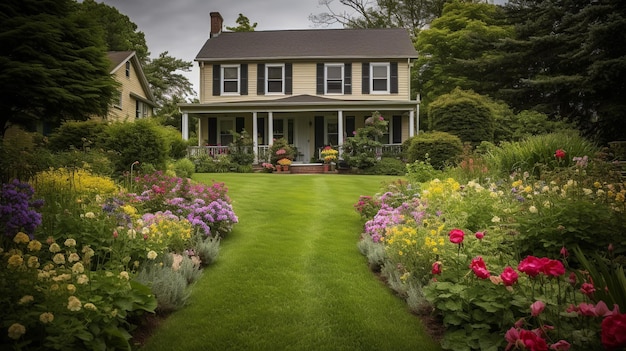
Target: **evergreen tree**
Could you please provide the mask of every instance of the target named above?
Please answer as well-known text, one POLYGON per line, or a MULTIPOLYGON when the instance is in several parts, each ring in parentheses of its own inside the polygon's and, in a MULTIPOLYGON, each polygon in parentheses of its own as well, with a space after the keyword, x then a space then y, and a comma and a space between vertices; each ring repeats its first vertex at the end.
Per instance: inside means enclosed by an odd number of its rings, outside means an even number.
POLYGON ((250 21, 247 17, 240 13, 236 21, 236 22, 239 26, 231 27, 226 27, 227 30, 235 32, 249 32, 254 31, 258 24, 256 21, 254 24, 250 25, 250 21))
POLYGON ((76 11, 77 3, 71 0, 6 0, 0 3, 0 83, 0 125, 3 134, 10 125, 27 125, 35 121, 56 122, 60 120, 70 119, 85 120, 91 115, 104 115, 116 90, 116 83, 109 74, 109 62, 106 56, 106 47, 102 39, 102 30, 89 18, 81 15, 76 11))

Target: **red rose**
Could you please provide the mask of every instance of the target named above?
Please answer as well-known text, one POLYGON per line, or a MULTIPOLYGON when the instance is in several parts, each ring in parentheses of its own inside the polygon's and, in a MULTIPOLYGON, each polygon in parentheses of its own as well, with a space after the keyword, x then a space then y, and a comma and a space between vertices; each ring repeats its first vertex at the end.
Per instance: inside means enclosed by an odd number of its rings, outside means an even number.
POLYGON ((484 232, 476 232, 475 235, 476 238, 480 240, 482 240, 484 238, 485 234, 484 232))
POLYGON ((548 276, 557 277, 562 275, 565 274, 565 269, 561 261, 555 260, 548 260, 542 267, 541 272, 548 276))
POLYGON ((588 296, 591 296, 596 290, 593 284, 589 283, 583 283, 580 289, 580 291, 584 294, 588 296))
POLYGON ((434 275, 440 275, 442 272, 441 267, 441 263, 439 262, 435 262, 432 264, 432 268, 431 273, 434 275))
POLYGON ((519 339, 527 350, 534 351, 548 351, 548 349, 546 341, 535 333, 531 331, 525 330, 521 330, 519 334, 519 339))
POLYGON ((566 156, 565 150, 559 149, 557 150, 556 150, 554 155, 557 159, 561 160, 565 158, 566 156))
POLYGON ((505 286, 511 286, 517 282, 518 278, 519 277, 517 273, 512 267, 508 266, 507 266, 501 274, 500 277, 502 280, 505 286))
POLYGON ((604 318, 601 324, 601 341, 603 346, 608 350, 612 350, 626 347, 626 314, 614 314, 604 318))
POLYGON ((533 256, 529 256, 522 260, 519 264, 517 268, 520 272, 526 273, 528 276, 533 277, 537 276, 541 271, 543 265, 542 261, 538 258, 533 256))
POLYGON ((484 261, 482 257, 478 256, 480 257, 473 258, 471 262, 470 267, 476 275, 478 278, 485 279, 489 278, 490 274, 490 273, 487 269, 484 261))
POLYGON ((462 243, 464 239, 464 235, 465 235, 463 231, 459 229, 454 229, 449 232, 449 241, 455 244, 460 244, 462 243))

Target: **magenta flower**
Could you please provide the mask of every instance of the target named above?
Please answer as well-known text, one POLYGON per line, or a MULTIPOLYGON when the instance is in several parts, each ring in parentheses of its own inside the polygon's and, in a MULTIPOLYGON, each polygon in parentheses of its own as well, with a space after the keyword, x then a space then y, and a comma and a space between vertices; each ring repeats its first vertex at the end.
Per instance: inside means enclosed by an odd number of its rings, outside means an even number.
POLYGON ((507 266, 501 274, 500 277, 502 280, 504 285, 507 286, 511 286, 517 282, 518 278, 519 277, 517 273, 512 267, 508 266, 507 266))
POLYGON ((540 313, 541 314, 545 308, 545 303, 539 300, 530 305, 531 312, 531 314, 533 317, 537 317, 540 313))
POLYGON ((454 229, 449 232, 449 241, 455 244, 460 244, 463 242, 465 233, 460 229, 454 229))

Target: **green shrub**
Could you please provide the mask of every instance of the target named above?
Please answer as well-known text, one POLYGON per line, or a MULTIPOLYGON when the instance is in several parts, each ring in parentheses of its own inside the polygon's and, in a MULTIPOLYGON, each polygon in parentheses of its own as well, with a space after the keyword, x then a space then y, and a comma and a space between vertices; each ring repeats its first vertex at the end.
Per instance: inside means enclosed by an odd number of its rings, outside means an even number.
POLYGON ((419 160, 415 161, 406 165, 408 179, 412 182, 420 183, 429 181, 439 177, 444 173, 439 170, 437 170, 429 163, 431 162, 427 154, 425 161, 419 160))
POLYGON ((68 151, 73 149, 86 151, 95 147, 97 148, 103 137, 105 136, 106 124, 95 120, 89 120, 87 121, 69 121, 65 122, 48 137, 48 146, 50 150, 55 152, 62 151, 68 151))
POLYGON ((193 162, 189 159, 187 158, 182 158, 173 163, 173 167, 176 174, 176 176, 183 178, 191 178, 191 177, 195 171, 195 166, 193 162))
POLYGON ((368 262, 369 266, 372 271, 379 272, 385 260, 386 255, 384 246, 373 242, 372 238, 368 235, 363 235, 357 246, 359 250, 363 255, 367 257, 368 262))
POLYGON ((52 156, 53 163, 56 167, 60 167, 73 169, 80 168, 86 169, 97 175, 108 176, 112 176, 114 171, 112 162, 109 157, 109 155, 102 151, 93 149, 88 151, 71 150, 57 153, 52 156))
POLYGON ((115 123, 110 125, 107 129, 107 137, 105 143, 107 149, 113 151, 112 160, 115 167, 115 171, 120 174, 124 172, 129 171, 130 167, 135 161, 139 161, 141 165, 148 163, 152 164, 156 169, 164 170, 168 153, 168 144, 163 132, 154 122, 147 119, 141 119, 132 123, 115 123))
POLYGON ((387 158, 383 157, 377 162, 372 166, 362 171, 364 174, 379 175, 398 175, 402 176, 406 174, 406 168, 405 163, 400 160, 393 158, 387 158))
POLYGON ((163 126, 154 124, 156 129, 162 136, 165 141, 168 152, 168 156, 173 159, 179 159, 185 157, 187 153, 187 149, 188 143, 182 139, 181 133, 178 130, 171 126, 163 126))
POLYGON ((275 140, 270 148, 269 147, 270 163, 276 165, 279 160, 285 158, 290 159, 288 160, 293 160, 296 154, 294 149, 288 142, 286 138, 281 138, 275 140))
POLYGON ((194 250, 196 254, 200 259, 203 266, 207 266, 213 263, 217 260, 219 253, 219 249, 221 238, 218 236, 214 237, 208 237, 206 238, 198 237, 195 245, 194 250))
POLYGON ((45 170, 54 165, 52 154, 43 145, 39 138, 40 134, 27 132, 21 129, 15 128, 0 141, 0 173, 2 182, 8 182, 13 179, 20 179, 27 180, 39 172, 45 170))
POLYGON ((410 139, 408 150, 406 154, 408 163, 412 163, 418 160, 425 161, 430 158, 430 164, 436 169, 442 169, 446 166, 453 163, 457 160, 463 149, 462 141, 457 136, 444 132, 433 131, 419 134, 410 139))
POLYGON ((482 96, 471 91, 464 91, 458 88, 449 93, 441 96, 428 105, 429 130, 434 130, 446 132, 456 135, 464 142, 471 142, 474 146, 483 141, 494 141, 495 119, 494 112, 490 107, 491 100, 487 97, 482 96))
POLYGON ((136 279, 139 282, 150 287, 156 298, 157 302, 157 311, 165 313, 171 312, 181 308, 185 305, 190 295, 190 291, 188 287, 187 280, 183 275, 173 270, 172 265, 173 262, 171 258, 164 258, 162 262, 148 262, 138 273, 136 279))
POLYGON ((363 170, 369 168, 375 165, 381 156, 381 148, 382 144, 377 140, 387 129, 388 123, 377 110, 365 122, 365 126, 356 130, 355 136, 347 138, 343 146, 344 151, 343 156, 348 165, 363 170))
POLYGON ((600 149, 571 130, 566 132, 556 133, 534 136, 530 137, 518 142, 506 142, 501 144, 499 148, 492 148, 487 154, 486 159, 490 168, 499 171, 504 176, 509 174, 514 171, 521 172, 528 172, 538 177, 544 171, 552 170, 556 167, 566 167, 573 164, 572 158, 585 156, 594 157, 600 149), (565 151, 565 156, 562 160, 555 157, 555 151, 559 149, 565 151))
POLYGON ((253 146, 254 146, 252 139, 244 129, 241 133, 237 133, 233 131, 230 132, 233 136, 233 142, 229 146, 229 154, 231 158, 232 163, 242 166, 247 166, 252 164, 254 160, 253 146))

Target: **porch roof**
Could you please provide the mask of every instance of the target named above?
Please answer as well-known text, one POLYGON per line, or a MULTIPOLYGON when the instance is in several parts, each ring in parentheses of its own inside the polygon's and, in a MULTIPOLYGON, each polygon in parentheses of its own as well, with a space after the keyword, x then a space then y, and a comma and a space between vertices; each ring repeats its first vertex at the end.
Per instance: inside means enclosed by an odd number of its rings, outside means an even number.
POLYGON ((240 112, 296 112, 319 111, 372 111, 377 110, 381 111, 396 110, 412 110, 419 104, 420 100, 345 100, 333 99, 305 94, 270 100, 253 100, 233 102, 205 103, 186 103, 178 104, 182 113, 217 113, 240 112))

